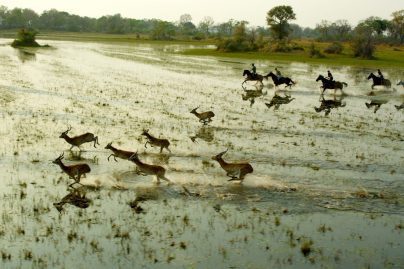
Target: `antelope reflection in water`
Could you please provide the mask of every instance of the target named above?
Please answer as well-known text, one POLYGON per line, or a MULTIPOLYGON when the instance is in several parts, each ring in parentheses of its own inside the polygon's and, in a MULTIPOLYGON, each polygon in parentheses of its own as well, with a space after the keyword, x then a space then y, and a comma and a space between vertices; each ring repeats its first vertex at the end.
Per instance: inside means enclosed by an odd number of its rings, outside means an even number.
POLYGON ((208 143, 213 141, 214 137, 214 129, 211 127, 201 126, 203 127, 200 127, 194 136, 190 136, 190 138, 194 143, 198 143, 197 139, 201 139, 208 143))
POLYGON ((88 208, 90 204, 91 200, 86 197, 85 187, 81 187, 79 188, 71 188, 69 192, 66 196, 62 198, 60 202, 53 203, 53 204, 58 211, 61 212, 63 211, 65 204, 70 204, 80 208, 88 208))

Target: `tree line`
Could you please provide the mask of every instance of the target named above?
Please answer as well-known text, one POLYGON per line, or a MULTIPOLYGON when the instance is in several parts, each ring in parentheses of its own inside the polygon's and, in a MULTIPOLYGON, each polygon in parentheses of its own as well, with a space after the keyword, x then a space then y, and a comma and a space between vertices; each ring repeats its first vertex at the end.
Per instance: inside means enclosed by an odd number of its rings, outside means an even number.
POLYGON ((377 43, 404 44, 404 9, 392 13, 390 20, 372 16, 362 21, 356 27, 343 20, 333 22, 321 21, 315 28, 303 27, 290 22, 297 18, 291 6, 277 6, 268 11, 267 16, 268 27, 250 27, 247 21, 230 20, 226 22, 217 23, 209 16, 204 17, 198 24, 194 24, 190 14, 182 14, 177 22, 172 22, 156 19, 142 19, 124 18, 119 14, 103 16, 98 18, 83 17, 54 9, 48 10, 38 14, 34 10, 19 8, 9 9, 4 6, 0 6, 0 29, 32 28, 44 31, 89 32, 116 34, 136 34, 139 38, 144 37, 153 39, 164 40, 180 39, 185 40, 217 39, 218 49, 225 51, 285 51, 298 48, 290 44, 290 40, 297 39, 308 39, 331 42, 355 41, 361 45, 368 44, 369 49, 377 43))

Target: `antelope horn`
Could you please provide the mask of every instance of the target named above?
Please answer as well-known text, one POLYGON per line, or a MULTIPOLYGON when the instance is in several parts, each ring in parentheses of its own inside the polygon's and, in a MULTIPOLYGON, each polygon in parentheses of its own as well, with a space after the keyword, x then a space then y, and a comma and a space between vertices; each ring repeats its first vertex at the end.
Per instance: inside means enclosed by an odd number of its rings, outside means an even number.
POLYGON ((228 147, 226 150, 218 154, 218 155, 223 156, 226 152, 227 154, 228 149, 228 147))

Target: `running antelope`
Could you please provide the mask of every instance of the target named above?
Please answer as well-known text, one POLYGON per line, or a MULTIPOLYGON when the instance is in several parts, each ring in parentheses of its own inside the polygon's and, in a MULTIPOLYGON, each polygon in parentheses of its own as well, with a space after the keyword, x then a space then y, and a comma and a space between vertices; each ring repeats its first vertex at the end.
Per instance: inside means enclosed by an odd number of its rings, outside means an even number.
POLYGON ((137 172, 142 175, 144 176, 148 175, 152 175, 156 176, 158 184, 160 183, 160 179, 162 179, 168 182, 172 182, 167 178, 165 176, 165 172, 166 172, 165 168, 162 167, 157 165, 152 165, 144 163, 140 160, 136 150, 136 152, 132 154, 129 158, 130 161, 134 162, 137 166, 137 172))
POLYGON ((212 121, 212 119, 215 115, 212 111, 208 111, 200 113, 199 114, 196 110, 201 106, 198 106, 190 111, 190 113, 195 115, 195 116, 199 118, 199 121, 203 123, 205 125, 212 121))
POLYGON ((117 163, 116 157, 126 160, 130 160, 129 159, 134 153, 135 152, 121 150, 116 148, 112 146, 112 142, 106 145, 105 149, 109 149, 112 150, 113 153, 107 157, 108 161, 109 161, 109 159, 112 155, 114 159, 117 163))
POLYGON ((229 181, 236 180, 240 180, 241 182, 244 178, 246 174, 254 172, 253 171, 253 167, 248 163, 228 163, 224 161, 222 157, 228 150, 228 148, 226 151, 222 152, 217 155, 212 157, 212 159, 217 161, 224 170, 226 171, 226 175, 230 177, 229 181), (238 177, 237 179, 237 175, 238 173, 238 177))
POLYGON ((148 133, 150 131, 148 130, 143 130, 142 135, 147 136, 145 137, 149 140, 144 144, 145 148, 147 148, 147 147, 148 142, 153 148, 153 146, 160 147, 160 154, 165 147, 171 154, 171 150, 167 147, 169 147, 170 143, 167 139, 160 139, 153 136, 148 133))
POLYGON ((73 137, 69 137, 68 134, 69 130, 70 132, 72 128, 71 126, 68 126, 68 129, 59 136, 59 138, 64 138, 71 146, 70 150, 74 147, 78 147, 80 150, 80 145, 84 143, 90 142, 94 141, 94 147, 96 147, 96 144, 100 145, 98 142, 98 137, 91 133, 87 133, 77 136, 73 137))
POLYGON ((80 180, 81 176, 85 177, 87 172, 88 174, 91 170, 88 164, 82 163, 83 164, 78 164, 67 166, 61 161, 64 157, 64 153, 63 152, 60 156, 53 161, 54 164, 58 164, 62 170, 64 172, 69 175, 70 178, 74 179, 75 182, 74 182, 68 186, 71 187, 76 183, 81 185, 80 180))

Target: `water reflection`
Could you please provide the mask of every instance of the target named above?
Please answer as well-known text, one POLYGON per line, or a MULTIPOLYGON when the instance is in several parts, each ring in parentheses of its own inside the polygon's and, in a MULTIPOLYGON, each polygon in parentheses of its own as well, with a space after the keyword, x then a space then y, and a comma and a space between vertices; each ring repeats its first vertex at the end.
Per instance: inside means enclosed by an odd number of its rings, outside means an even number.
POLYGON ((258 98, 267 95, 267 91, 264 92, 263 90, 264 86, 260 84, 258 85, 254 85, 255 89, 256 90, 247 90, 243 85, 243 89, 244 93, 242 95, 242 100, 251 102, 250 103, 250 107, 252 107, 255 102, 255 98, 258 98))
POLYGON ((190 140, 191 138, 192 142, 197 143, 197 139, 201 139, 208 143, 213 141, 214 137, 214 129, 211 127, 205 126, 201 126, 203 127, 200 127, 194 136, 190 136, 190 140))
POLYGON ((17 49, 17 56, 21 62, 31 61, 35 61, 36 59, 36 54, 34 52, 25 50, 23 49, 17 49))
POLYGON ((346 106, 346 103, 341 101, 345 98, 344 97, 343 95, 339 96, 333 96, 333 99, 326 99, 325 100, 324 95, 320 95, 320 101, 321 103, 319 107, 314 107, 315 111, 319 113, 323 111, 325 111, 325 116, 328 116, 332 109, 346 106))
POLYGON ((273 97, 269 103, 265 103, 268 108, 270 108, 273 106, 274 106, 274 110, 278 110, 281 105, 283 105, 288 104, 296 98, 291 98, 291 94, 285 91, 276 91, 273 97), (281 95, 283 92, 283 96, 281 95))
POLYGON ((373 107, 374 111, 373 112, 375 113, 380 109, 381 105, 386 104, 388 101, 388 99, 376 98, 371 98, 371 101, 369 102, 365 102, 365 104, 368 109, 372 109, 373 107))
POLYGON ((75 188, 71 187, 69 192, 66 196, 62 198, 60 202, 53 203, 53 204, 58 211, 61 212, 63 211, 64 207, 66 204, 70 204, 80 208, 85 208, 89 207, 91 200, 86 197, 85 187, 75 188))

